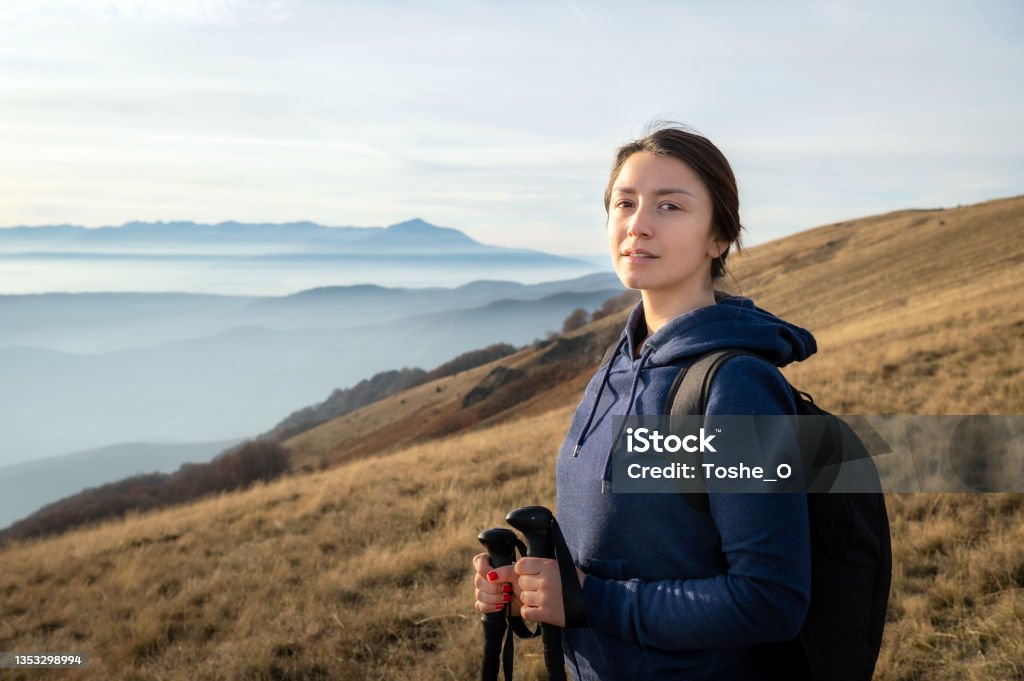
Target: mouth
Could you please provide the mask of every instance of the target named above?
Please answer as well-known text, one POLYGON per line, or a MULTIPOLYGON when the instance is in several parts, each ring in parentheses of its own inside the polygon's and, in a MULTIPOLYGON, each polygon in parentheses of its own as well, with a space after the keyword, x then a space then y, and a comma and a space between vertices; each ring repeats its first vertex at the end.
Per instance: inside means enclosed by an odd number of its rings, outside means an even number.
POLYGON ((620 252, 621 256, 631 262, 638 262, 654 260, 658 257, 642 249, 627 249, 620 252))

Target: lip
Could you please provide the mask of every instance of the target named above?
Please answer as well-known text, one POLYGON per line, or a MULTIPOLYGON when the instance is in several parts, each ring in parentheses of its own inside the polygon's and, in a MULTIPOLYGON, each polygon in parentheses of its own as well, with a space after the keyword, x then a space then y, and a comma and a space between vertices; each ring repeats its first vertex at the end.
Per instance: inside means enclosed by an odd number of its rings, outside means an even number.
POLYGON ((651 263, 659 258, 642 248, 627 248, 620 252, 620 254, 625 262, 638 265, 651 263))

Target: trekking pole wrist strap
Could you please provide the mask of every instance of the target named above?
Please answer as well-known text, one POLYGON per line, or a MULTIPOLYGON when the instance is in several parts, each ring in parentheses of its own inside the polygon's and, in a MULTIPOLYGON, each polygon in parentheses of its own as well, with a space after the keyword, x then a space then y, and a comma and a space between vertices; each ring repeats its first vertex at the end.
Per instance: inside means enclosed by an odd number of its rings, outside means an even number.
POLYGON ((587 619, 584 598, 576 567, 556 519, 552 518, 551 534, 555 550, 555 556, 559 570, 562 589, 562 596, 566 628, 587 626, 587 619))
POLYGON ((530 631, 522 618, 518 616, 509 615, 508 620, 508 624, 511 631, 517 636, 524 639, 533 638, 540 635, 541 631, 539 624, 534 631, 530 631))

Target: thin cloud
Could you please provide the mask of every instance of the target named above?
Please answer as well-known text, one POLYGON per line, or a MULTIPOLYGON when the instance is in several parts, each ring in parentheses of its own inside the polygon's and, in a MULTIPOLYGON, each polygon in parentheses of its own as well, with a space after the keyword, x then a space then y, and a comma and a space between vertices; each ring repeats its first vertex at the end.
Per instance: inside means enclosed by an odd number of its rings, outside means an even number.
POLYGON ((134 23, 150 25, 226 25, 244 23, 272 23, 286 20, 292 16, 293 0, 9 0, 0 5, 0 22, 10 27, 22 25, 33 26, 78 22, 111 23, 134 23))

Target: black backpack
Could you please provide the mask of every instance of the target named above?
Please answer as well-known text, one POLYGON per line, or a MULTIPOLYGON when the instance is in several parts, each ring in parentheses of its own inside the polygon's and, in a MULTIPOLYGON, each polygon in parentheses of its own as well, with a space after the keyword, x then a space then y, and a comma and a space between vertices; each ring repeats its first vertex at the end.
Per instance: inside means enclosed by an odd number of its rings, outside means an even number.
MULTIPOLYGON (((844 421, 816 406, 810 396, 790 386, 797 406, 797 415, 824 417, 799 421, 826 424, 826 438, 819 431, 808 438, 798 432, 798 438, 804 459, 819 464, 808 476, 808 502, 812 564, 811 604, 799 636, 789 644, 802 650, 806 667, 793 660, 780 660, 790 680, 804 678, 813 681, 868 681, 872 676, 881 644, 891 580, 892 561, 889 524, 877 472, 861 440, 844 421), (872 492, 828 492, 835 479, 826 472, 834 458, 834 443, 843 442, 850 457, 851 443, 861 451, 852 455, 859 459, 860 469, 873 478, 872 492)), ((682 369, 669 390, 670 415, 704 415, 714 374, 731 357, 746 355, 768 360, 743 350, 719 350, 704 355, 682 369)), ((709 506, 707 493, 686 493, 685 498, 694 507, 707 513, 709 506)))

